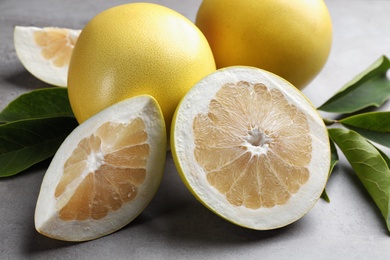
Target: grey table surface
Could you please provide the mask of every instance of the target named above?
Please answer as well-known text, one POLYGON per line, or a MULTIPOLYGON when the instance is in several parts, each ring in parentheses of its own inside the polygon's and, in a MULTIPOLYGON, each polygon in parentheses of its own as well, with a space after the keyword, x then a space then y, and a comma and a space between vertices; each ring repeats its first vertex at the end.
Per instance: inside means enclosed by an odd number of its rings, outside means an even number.
MULTIPOLYGON (((190 259, 380 259, 388 259, 390 255, 390 237, 381 215, 343 156, 327 185, 331 203, 320 200, 308 214, 298 221, 284 228, 268 231, 254 231, 238 227, 223 220, 206 209, 189 193, 179 178, 169 153, 164 178, 157 194, 149 206, 135 221, 116 233, 93 241, 81 243, 71 243, 49 239, 35 232, 33 219, 35 206, 41 182, 49 161, 41 163, 14 177, 0 179, 0 259, 190 259)), ((363 70, 383 54, 390 55, 390 0, 326 0, 333 21, 334 31, 333 48, 327 64, 320 74, 303 92, 316 106, 320 105, 354 76, 363 70)), ((48 86, 35 78, 26 71, 17 58, 13 45, 13 29, 15 25, 32 26, 56 26, 80 29, 96 14, 112 6, 133 1, 125 0, 66 0, 0 0, 0 109, 4 108, 12 99, 25 92, 48 86)), ((157 0, 151 1, 173 8, 193 21, 201 0, 157 0)))

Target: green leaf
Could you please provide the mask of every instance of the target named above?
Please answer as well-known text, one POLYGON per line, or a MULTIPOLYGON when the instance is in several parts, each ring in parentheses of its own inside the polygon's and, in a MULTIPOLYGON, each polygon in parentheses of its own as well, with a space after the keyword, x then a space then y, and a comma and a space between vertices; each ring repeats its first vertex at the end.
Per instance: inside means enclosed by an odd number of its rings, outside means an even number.
POLYGON ((374 112, 364 113, 356 115, 340 120, 338 121, 344 125, 348 125, 364 129, 380 132, 385 132, 390 133, 390 111, 385 111, 387 112, 374 112))
POLYGON ((363 137, 354 131, 340 128, 334 128, 330 129, 327 129, 332 139, 339 147, 344 154, 364 186, 380 210, 386 222, 388 230, 390 231, 390 216, 389 212, 390 190, 390 177, 389 160, 384 158, 379 150, 363 137))
POLYGON ((10 103, 0 114, 0 122, 9 122, 26 119, 57 117, 74 117, 68 98, 67 88, 54 87, 52 88, 39 89, 21 95, 10 103))
POLYGON ((339 122, 346 127, 357 132, 366 138, 384 146, 390 147, 390 112, 370 112, 356 115, 340 120, 339 122))
POLYGON ((77 125, 77 121, 73 118, 67 117, 57 117, 55 118, 47 118, 17 121, 0 125, 0 177, 4 177, 14 175, 28 168, 33 165, 54 155, 62 142, 77 125))
POLYGON ((354 127, 350 126, 346 126, 349 127, 347 128, 354 131, 358 133, 362 136, 374 142, 382 145, 388 147, 390 147, 390 134, 388 133, 383 133, 367 130, 354 127))
POLYGON ((381 155, 385 161, 388 166, 389 170, 390 168, 390 158, 381 150, 377 147, 373 145, 378 151, 381 155))
MULTIPOLYGON (((332 173, 335 166, 338 163, 339 159, 337 150, 334 143, 331 139, 329 139, 330 143, 331 153, 331 160, 330 167, 328 175, 328 179, 330 178, 331 174, 332 173)), ((326 190, 325 188, 321 196, 325 201, 330 202, 330 200, 327 194, 326 190)))
POLYGON ((386 73, 390 67, 390 60, 385 56, 383 56, 379 59, 367 69, 358 75, 351 81, 345 85, 332 97, 317 109, 329 112, 340 113, 352 113, 371 106, 380 107, 390 96, 390 80, 387 78, 386 73))

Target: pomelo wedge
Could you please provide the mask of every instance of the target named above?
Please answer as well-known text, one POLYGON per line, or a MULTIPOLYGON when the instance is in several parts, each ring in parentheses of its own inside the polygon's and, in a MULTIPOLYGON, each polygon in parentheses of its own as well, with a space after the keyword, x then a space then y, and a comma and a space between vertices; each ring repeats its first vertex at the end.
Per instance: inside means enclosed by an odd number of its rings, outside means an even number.
POLYGON ((56 153, 43 179, 35 211, 35 226, 37 231, 48 237, 68 241, 84 241, 98 238, 116 231, 129 223, 138 216, 153 198, 159 186, 164 170, 166 151, 166 130, 162 113, 156 101, 151 96, 138 96, 118 103, 106 109, 92 117, 76 128, 66 139, 56 153))
POLYGON ((67 28, 47 27, 42 28, 31 26, 16 26, 14 30, 14 46, 18 57, 21 62, 28 71, 37 78, 49 84, 62 87, 67 87, 67 77, 70 58, 75 44, 81 31, 67 28))

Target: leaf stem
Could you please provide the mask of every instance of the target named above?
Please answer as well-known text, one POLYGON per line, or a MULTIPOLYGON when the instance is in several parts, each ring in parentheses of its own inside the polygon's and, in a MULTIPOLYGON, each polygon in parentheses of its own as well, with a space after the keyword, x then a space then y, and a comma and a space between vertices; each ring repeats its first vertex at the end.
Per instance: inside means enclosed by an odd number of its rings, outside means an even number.
POLYGON ((323 118, 323 120, 326 126, 330 126, 336 123, 338 123, 338 120, 333 119, 323 118))

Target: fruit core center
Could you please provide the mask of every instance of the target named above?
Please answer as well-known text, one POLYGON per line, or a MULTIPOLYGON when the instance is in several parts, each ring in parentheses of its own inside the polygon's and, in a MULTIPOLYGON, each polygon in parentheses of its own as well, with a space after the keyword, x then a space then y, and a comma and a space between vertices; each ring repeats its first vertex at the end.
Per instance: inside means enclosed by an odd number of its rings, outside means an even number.
POLYGON ((255 128, 248 131, 248 135, 244 139, 248 142, 253 146, 260 147, 268 146, 271 141, 271 138, 267 136, 268 135, 259 129, 259 128, 255 128))
POLYGON ((89 172, 96 172, 104 163, 104 155, 102 151, 100 150, 96 151, 92 151, 88 156, 88 160, 87 158, 89 169, 88 173, 89 172))
POLYGON ((266 153, 269 148, 270 143, 272 142, 272 138, 263 131, 257 127, 254 127, 249 130, 248 129, 247 135, 242 138, 246 141, 246 146, 248 150, 252 151, 252 153, 260 154, 265 153, 266 153))

